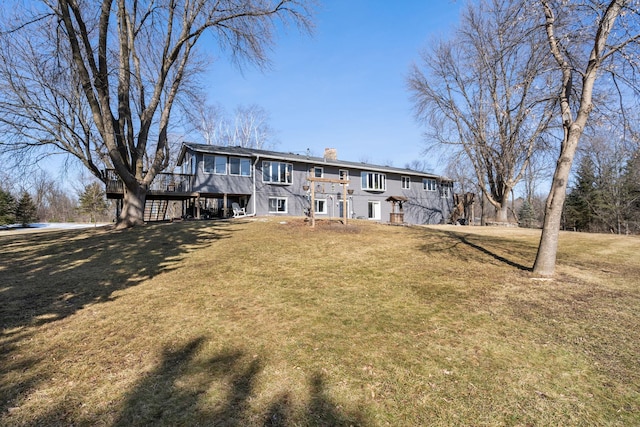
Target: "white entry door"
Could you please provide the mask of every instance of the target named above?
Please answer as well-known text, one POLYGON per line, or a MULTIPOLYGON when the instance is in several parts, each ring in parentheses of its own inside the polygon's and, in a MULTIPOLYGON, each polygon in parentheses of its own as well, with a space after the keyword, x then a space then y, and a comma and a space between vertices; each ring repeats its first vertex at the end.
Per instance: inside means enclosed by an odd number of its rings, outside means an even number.
POLYGON ((368 204, 368 218, 372 220, 380 220, 381 218, 381 203, 378 201, 369 201, 368 204))

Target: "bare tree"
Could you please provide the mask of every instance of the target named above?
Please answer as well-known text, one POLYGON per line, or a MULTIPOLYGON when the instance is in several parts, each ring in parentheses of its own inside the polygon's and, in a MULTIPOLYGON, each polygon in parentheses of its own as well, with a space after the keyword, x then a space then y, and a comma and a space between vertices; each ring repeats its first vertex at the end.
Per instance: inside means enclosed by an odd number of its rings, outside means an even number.
POLYGON ((263 108, 257 105, 253 104, 248 106, 238 106, 235 111, 235 118, 231 140, 229 145, 255 148, 260 149, 269 147, 273 142, 275 132, 269 123, 270 118, 268 112, 263 108))
POLYGON ((404 168, 407 169, 415 171, 423 172, 427 172, 431 171, 431 167, 428 161, 424 160, 425 159, 421 160, 415 159, 405 164, 404 168))
POLYGON ((255 104, 236 107, 233 117, 229 117, 224 108, 217 104, 196 104, 194 106, 195 113, 191 113, 191 121, 204 140, 206 144, 224 146, 235 146, 261 149, 272 148, 275 144, 275 131, 271 126, 269 113, 262 107, 255 104))
POLYGON ((113 168, 124 184, 125 190, 119 227, 127 227, 142 223, 147 190, 156 175, 170 164, 168 137, 173 107, 185 86, 202 67, 196 52, 200 40, 211 38, 220 48, 229 50, 235 59, 265 65, 267 49, 272 42, 275 29, 280 22, 291 22, 308 29, 309 10, 299 0, 249 0, 240 2, 232 0, 151 0, 143 2, 132 0, 44 0, 4 11, 0 26, 0 128, 7 138, 2 141, 2 150, 21 155, 61 150, 76 156, 97 178, 104 179, 101 168, 113 168))
MULTIPOLYGON (((627 92, 634 94, 637 87, 635 81, 637 73, 640 34, 638 2, 630 0, 582 1, 539 0, 543 14, 548 48, 557 66, 558 97, 563 130, 558 158, 550 191, 546 202, 543 230, 533 270, 536 275, 551 276, 555 270, 559 232, 570 172, 579 142, 594 107, 595 83, 601 75, 606 74, 608 78, 602 82, 603 89, 616 88, 621 100, 627 92)), ((625 109, 622 105, 619 114, 624 115, 625 109)))
POLYGON ((192 102, 192 109, 188 113, 189 119, 192 125, 202 138, 205 144, 212 145, 226 145, 226 136, 227 120, 225 110, 221 105, 217 104, 206 103, 202 96, 196 96, 192 102))
POLYGON ((452 40, 438 42, 422 55, 421 67, 413 66, 408 79, 418 119, 429 126, 426 134, 428 147, 447 145, 453 157, 463 152, 472 164, 480 187, 486 198, 495 207, 497 222, 506 222, 508 218, 509 197, 512 189, 522 178, 531 158, 542 143, 542 136, 547 131, 552 115, 554 101, 551 97, 545 79, 546 53, 526 2, 517 0, 482 0, 477 3, 470 3, 452 40))

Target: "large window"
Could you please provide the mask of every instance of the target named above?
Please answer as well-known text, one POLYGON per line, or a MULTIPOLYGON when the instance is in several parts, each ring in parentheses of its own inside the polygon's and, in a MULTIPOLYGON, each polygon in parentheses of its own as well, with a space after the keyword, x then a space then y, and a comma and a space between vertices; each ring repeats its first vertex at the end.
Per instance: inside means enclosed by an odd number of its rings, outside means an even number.
POLYGON ((409 176, 402 176, 401 179, 402 189, 406 189, 406 190, 410 189, 410 184, 411 180, 409 176))
POLYGON ((426 191, 435 191, 437 190, 437 186, 436 179, 430 178, 423 178, 423 189, 426 191))
POLYGON ((223 174, 227 173, 227 156, 220 156, 204 155, 203 160, 203 168, 205 173, 223 174))
POLYGON ((250 159, 243 158, 239 158, 231 157, 229 160, 229 174, 232 175, 247 176, 251 176, 251 164, 250 159))
POLYGON ((270 214, 271 213, 287 213, 287 198, 274 197, 270 197, 268 201, 269 205, 268 209, 270 214))
POLYGON ((385 174, 380 173, 368 172, 361 172, 362 182, 362 190, 385 191, 386 189, 386 178, 385 174))
POLYGON ((292 184, 292 172, 293 166, 289 163, 276 162, 268 161, 263 161, 263 182, 279 183, 284 184, 292 184))

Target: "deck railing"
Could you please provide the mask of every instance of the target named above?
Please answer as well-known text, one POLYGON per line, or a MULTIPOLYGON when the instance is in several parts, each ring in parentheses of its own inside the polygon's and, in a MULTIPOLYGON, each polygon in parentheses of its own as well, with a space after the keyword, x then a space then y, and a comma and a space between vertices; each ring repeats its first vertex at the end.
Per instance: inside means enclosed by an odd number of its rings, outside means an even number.
MULTIPOLYGON (((192 181, 193 175, 188 174, 170 173, 160 173, 156 175, 149 188, 149 191, 165 193, 190 193, 192 189, 192 181)), ((114 170, 109 169, 104 172, 107 193, 124 193, 124 188, 123 183, 114 170)))

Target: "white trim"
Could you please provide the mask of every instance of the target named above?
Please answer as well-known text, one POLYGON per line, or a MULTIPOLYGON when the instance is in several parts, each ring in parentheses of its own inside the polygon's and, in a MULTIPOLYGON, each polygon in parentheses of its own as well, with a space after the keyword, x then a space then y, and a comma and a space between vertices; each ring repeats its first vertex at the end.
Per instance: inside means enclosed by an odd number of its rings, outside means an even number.
POLYGON ((279 197, 273 196, 275 197, 269 197, 268 200, 268 212, 271 213, 280 214, 284 214, 288 213, 288 198, 286 197, 279 197), (276 200, 276 210, 271 210, 271 200, 276 200), (280 206, 280 202, 284 202, 284 210, 279 210, 280 206))
POLYGON ((367 218, 370 220, 381 220, 381 202, 379 201, 373 201, 369 200, 367 206, 367 218), (372 206, 373 208, 373 216, 371 215, 372 211, 372 206))
POLYGON ((228 169, 228 157, 226 156, 215 154, 209 154, 203 154, 202 169, 204 174, 225 175, 227 175, 228 169), (216 170, 217 164, 217 159, 225 159, 224 168, 224 172, 219 172, 216 170), (206 166, 208 158, 213 158, 212 168, 208 171, 206 166))
POLYGON ((293 184, 293 164, 291 163, 276 161, 268 160, 264 160, 262 168, 262 177, 263 183, 277 184, 284 185, 289 185, 293 184), (280 165, 278 168, 278 181, 272 181, 272 164, 285 165, 285 178, 289 178, 285 181, 280 181, 281 172, 280 169, 280 165), (269 171, 268 176, 269 180, 265 180, 265 163, 269 163, 269 171))
MULTIPOLYGON (((344 180, 349 180, 350 172, 349 174, 349 169, 339 169, 339 174, 338 172, 339 179, 344 180)), ((351 184, 347 184, 348 187, 351 184)))
POLYGON ((228 174, 231 176, 237 176, 250 177, 252 172, 251 169, 251 159, 249 158, 238 157, 234 156, 230 156, 228 159, 228 174), (237 174, 232 173, 231 167, 231 163, 234 159, 239 161, 239 173, 237 174), (243 175, 242 172, 242 163, 243 161, 247 162, 249 165, 248 175, 243 175))
POLYGON ((404 176, 401 176, 401 188, 405 190, 409 190, 411 186, 411 177, 406 175, 402 175, 404 176), (405 183, 406 181, 406 185, 405 187, 405 183))
POLYGON ((437 180, 434 178, 423 178, 422 182, 423 184, 423 190, 428 191, 437 191, 437 180))
POLYGON ((382 192, 386 191, 386 174, 378 172, 362 171, 361 174, 361 190, 382 192), (366 184, 364 183, 366 178, 366 184))
POLYGON ((314 209, 315 209, 315 214, 326 215, 328 212, 328 208, 327 199, 315 199, 315 203, 316 205, 314 209), (324 208, 324 210, 320 210, 316 209, 318 208, 319 201, 320 202, 323 204, 324 208))

